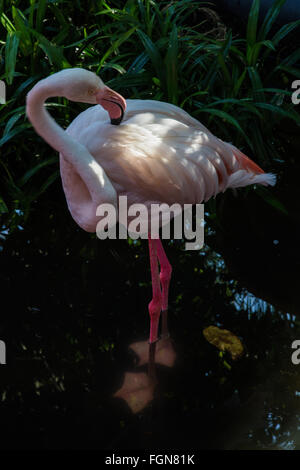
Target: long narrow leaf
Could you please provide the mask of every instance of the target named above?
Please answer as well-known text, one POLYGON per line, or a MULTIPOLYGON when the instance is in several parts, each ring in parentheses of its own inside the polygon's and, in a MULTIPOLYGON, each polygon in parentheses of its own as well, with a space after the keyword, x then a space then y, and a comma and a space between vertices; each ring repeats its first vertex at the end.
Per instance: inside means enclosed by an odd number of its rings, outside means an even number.
POLYGON ((258 194, 263 200, 282 213, 288 216, 288 212, 286 208, 282 202, 270 191, 266 188, 259 186, 257 186, 255 190, 256 194, 258 194))
POLYGON ((143 31, 139 30, 137 30, 137 32, 144 46, 146 51, 149 56, 151 61, 160 80, 162 83, 164 80, 164 76, 163 72, 164 68, 164 64, 160 53, 158 49, 154 43, 151 40, 143 31))
POLYGON ((269 103, 256 103, 256 106, 261 107, 259 108, 265 109, 271 111, 274 113, 281 115, 281 117, 290 119, 294 120, 297 124, 300 124, 300 118, 299 114, 292 110, 287 110, 269 103))
POLYGON ((171 32, 169 45, 165 60, 166 70, 166 76, 168 96, 171 103, 177 105, 178 101, 178 66, 177 62, 178 52, 178 46, 177 29, 175 25, 171 32))
POLYGON ((16 28, 20 33, 20 47, 25 57, 31 53, 32 53, 32 47, 30 34, 27 27, 26 23, 26 19, 21 11, 13 6, 12 7, 12 11, 13 17, 16 27, 16 28))
POLYGON ((262 25, 258 34, 258 40, 261 41, 265 40, 268 34, 278 15, 283 5, 286 1, 287 0, 274 0, 273 4, 272 5, 269 9, 266 15, 262 25))
POLYGON ((47 0, 39 0, 38 3, 36 15, 36 28, 37 32, 41 32, 42 30, 43 22, 45 15, 47 4, 47 0))
POLYGON ((246 41, 248 46, 252 46, 256 41, 257 26, 259 14, 260 5, 260 1, 258 0, 253 0, 253 2, 249 13, 247 27, 246 41))
POLYGON ((22 186, 27 183, 29 179, 37 173, 40 169, 53 163, 57 163, 57 157, 51 157, 51 158, 44 160, 36 165, 32 168, 27 171, 22 177, 19 183, 19 186, 22 186))
POLYGON ((8 210, 7 206, 4 201, 2 197, 0 195, 0 212, 1 214, 9 212, 8 211, 8 210))
POLYGON ((29 28, 30 32, 38 39, 38 46, 42 49, 43 49, 45 53, 49 58, 50 62, 60 68, 70 67, 70 65, 66 58, 64 56, 62 49, 62 47, 54 45, 54 44, 49 41, 46 37, 34 30, 29 28))
POLYGON ((19 33, 17 32, 8 32, 7 34, 5 52, 5 68, 7 84, 11 85, 13 81, 15 71, 16 61, 19 43, 19 33))
POLYGON ((97 70, 97 73, 99 73, 102 66, 106 59, 124 42, 135 32, 136 28, 136 26, 135 26, 131 28, 131 29, 124 33, 120 35, 118 39, 117 39, 103 56, 100 61, 100 63, 97 70))
POLYGON ((273 44, 276 45, 285 37, 292 31, 300 25, 300 20, 298 20, 291 23, 285 25, 281 27, 273 37, 272 40, 273 44))

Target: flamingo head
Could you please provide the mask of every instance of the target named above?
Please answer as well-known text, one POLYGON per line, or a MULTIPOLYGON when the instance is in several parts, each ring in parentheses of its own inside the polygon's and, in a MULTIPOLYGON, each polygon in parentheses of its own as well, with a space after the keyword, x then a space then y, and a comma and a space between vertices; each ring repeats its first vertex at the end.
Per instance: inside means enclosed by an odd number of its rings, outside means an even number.
POLYGON ((126 107, 126 100, 116 92, 105 85, 101 79, 95 73, 79 68, 69 68, 61 71, 48 77, 47 81, 57 80, 56 83, 61 91, 60 95, 65 97, 69 100, 77 102, 82 102, 90 104, 99 104, 109 113, 111 124, 119 125, 123 118, 126 107))

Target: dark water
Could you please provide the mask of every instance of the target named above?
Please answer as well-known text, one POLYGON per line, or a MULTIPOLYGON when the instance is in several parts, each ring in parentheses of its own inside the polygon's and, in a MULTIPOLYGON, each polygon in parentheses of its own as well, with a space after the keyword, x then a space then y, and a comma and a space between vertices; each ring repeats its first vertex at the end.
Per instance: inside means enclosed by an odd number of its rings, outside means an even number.
POLYGON ((1 267, 1 298, 0 339, 6 342, 7 364, 0 366, 1 388, 1 448, 116 449, 190 448, 205 449, 300 449, 300 366, 293 365, 291 343, 300 337, 300 322, 297 316, 297 291, 286 297, 286 310, 283 303, 291 279, 297 279, 298 272, 297 255, 292 243, 284 248, 273 224, 281 225, 279 215, 260 201, 254 193, 234 198, 230 194, 225 201, 235 212, 236 224, 226 215, 227 225, 208 231, 204 249, 198 252, 185 252, 181 241, 164 243, 173 268, 169 313, 171 339, 157 345, 156 384, 147 376, 147 363, 139 364, 147 355, 149 324, 147 305, 151 297, 151 290, 147 243, 111 240, 101 241, 76 227, 67 211, 59 180, 49 193, 37 202, 26 224, 7 235, 4 228, 0 257, 1 267), (214 325, 230 330, 242 340, 245 351, 240 360, 232 361, 230 354, 220 357, 218 349, 207 342, 203 335, 203 328, 214 325), (255 215, 256 233, 251 232, 251 217, 243 217, 237 205, 244 204, 251 204, 255 215), (277 275, 278 286, 270 285, 270 272, 277 275), (280 263, 294 260, 285 272, 280 263), (265 259, 255 259, 264 246, 265 259), (255 296, 258 290, 269 302, 255 296), (266 217, 258 227, 260 212, 266 217))

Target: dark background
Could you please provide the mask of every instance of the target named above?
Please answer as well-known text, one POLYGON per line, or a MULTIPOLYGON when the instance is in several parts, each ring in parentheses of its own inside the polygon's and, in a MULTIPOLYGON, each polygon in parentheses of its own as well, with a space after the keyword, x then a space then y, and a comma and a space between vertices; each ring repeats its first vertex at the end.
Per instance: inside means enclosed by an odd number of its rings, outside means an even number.
MULTIPOLYGON (((254 158, 268 171, 274 171, 279 178, 276 187, 266 192, 257 188, 246 188, 221 195, 206 205, 205 247, 199 252, 186 252, 182 241, 163 242, 173 269, 170 293, 169 315, 173 354, 177 356, 172 366, 156 364, 157 384, 143 394, 143 387, 127 391, 126 400, 112 396, 121 388, 126 373, 136 374, 137 379, 147 372, 147 365, 138 366, 136 355, 128 347, 134 342, 147 340, 149 332, 148 303, 151 298, 151 287, 147 245, 146 241, 118 240, 101 241, 77 227, 69 214, 57 170, 57 160, 54 152, 35 135, 24 116, 21 130, 2 147, 2 192, 7 208, 3 213, 0 260, 1 299, 0 338, 6 343, 7 365, 0 365, 1 449, 150 449, 154 448, 175 449, 186 448, 209 449, 300 449, 299 420, 300 368, 291 363, 292 342, 300 337, 298 282, 299 278, 299 181, 299 127, 293 119, 276 115, 273 122, 260 122, 263 149, 254 158), (240 338, 244 346, 244 355, 234 362, 228 352, 223 355, 203 337, 203 329, 210 325, 225 328, 240 338), (34 164, 53 159, 22 184, 22 177, 36 152, 40 155, 34 164), (129 405, 137 400, 144 404, 139 412, 133 413, 129 405), (14 182, 7 175, 8 169, 14 182)), ((209 30, 214 28, 213 40, 225 41, 220 35, 232 28, 234 38, 244 38, 248 20, 236 17, 214 2, 215 17, 200 10, 195 1, 186 22, 193 26, 205 20, 209 30)), ((296 29, 266 60, 262 74, 277 66, 288 54, 299 51, 299 29, 296 29)), ((247 149, 247 143, 235 140, 236 130, 219 116, 209 120, 205 114, 196 117, 212 127, 217 135, 247 149)), ((90 2, 85 14, 83 7, 68 12, 76 27, 95 20, 95 11, 102 3, 90 2)), ((288 90, 295 77, 280 75, 266 86, 288 90)), ((33 84, 28 84, 11 106, 24 105, 25 95, 33 84)), ((51 41, 54 26, 46 22, 43 33, 51 41)), ((250 140, 256 140, 249 113, 248 133, 250 140)), ((27 2, 12 2, 26 15, 27 2)), ((2 1, 1 10, 11 17, 10 5, 2 1)), ((65 13, 70 6, 69 2, 62 2, 56 7, 65 13)), ((25 78, 17 76, 11 86, 18 87, 25 78)), ((67 117, 58 108, 56 118, 61 121, 67 117)), ((72 105, 69 120, 80 110, 72 105)), ((136 97, 134 88, 127 91, 126 97, 136 97)), ((120 2, 110 2, 110 6, 122 7, 120 2)), ((274 23, 273 35, 282 25, 274 23)), ((111 16, 110 21, 114 24, 121 20, 111 16)), ((32 58, 19 55, 28 64, 32 58)), ((109 79, 117 72, 106 71, 109 79)), ((41 64, 48 60, 40 56, 41 64)))

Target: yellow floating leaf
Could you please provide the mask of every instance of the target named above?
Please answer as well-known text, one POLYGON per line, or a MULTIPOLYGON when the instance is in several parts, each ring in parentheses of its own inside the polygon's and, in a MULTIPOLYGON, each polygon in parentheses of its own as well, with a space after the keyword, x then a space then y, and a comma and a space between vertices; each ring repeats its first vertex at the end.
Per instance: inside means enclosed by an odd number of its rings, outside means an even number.
POLYGON ((242 354, 244 349, 242 344, 238 337, 228 330, 222 329, 215 326, 209 326, 203 330, 204 336, 208 342, 215 346, 222 351, 228 351, 231 355, 232 359, 235 360, 239 358, 242 354))

